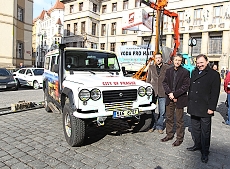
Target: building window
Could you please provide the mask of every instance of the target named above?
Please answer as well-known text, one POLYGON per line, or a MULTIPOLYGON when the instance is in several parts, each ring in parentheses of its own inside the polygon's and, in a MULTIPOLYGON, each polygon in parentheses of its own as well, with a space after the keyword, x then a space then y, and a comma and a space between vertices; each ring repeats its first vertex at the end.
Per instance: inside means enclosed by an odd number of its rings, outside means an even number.
POLYGON ((102 13, 106 13, 107 5, 103 5, 102 8, 102 13))
POLYGON ((133 41, 133 45, 137 45, 137 41, 133 41))
POLYGON ((140 0, 135 0, 135 7, 140 7, 140 0))
POLYGON ((97 12, 97 5, 93 3, 93 11, 96 12, 97 12))
POLYGON ((105 36, 106 32, 106 24, 102 24, 101 27, 101 36, 105 36))
POLYGON ((101 43, 100 46, 100 48, 101 50, 105 50, 105 43, 101 43))
POLYGON ((178 11, 179 21, 180 21, 179 26, 182 27, 184 26, 184 18, 185 12, 183 11, 178 11))
POLYGON ((83 2, 79 3, 79 11, 82 11, 83 9, 83 2))
POLYGON ((85 22, 81 22, 81 34, 84 34, 85 32, 85 22))
POLYGON ((70 36, 70 24, 67 24, 67 36, 70 36))
POLYGON ((66 35, 69 36, 70 34, 70 24, 67 24, 67 30, 66 35))
POLYGON ((165 25, 163 26, 165 30, 166 29, 168 28, 168 21, 169 17, 164 15, 163 23, 165 25))
POLYGON ((207 53, 212 54, 222 54, 222 36, 210 36, 209 39, 209 52, 207 53))
POLYGON ((92 23, 92 35, 96 35, 96 23, 92 23))
POLYGON ((214 6, 213 13, 213 23, 221 23, 222 19, 222 14, 223 6, 214 6))
POLYGON ((194 12, 194 25, 201 25, 202 21, 202 13, 203 9, 201 8, 199 9, 195 9, 194 12))
POLYGON ((123 8, 124 10, 128 9, 128 3, 129 1, 128 0, 124 0, 123 3, 123 8))
POLYGON ((111 30, 111 35, 116 35, 116 22, 114 23, 112 23, 111 30))
POLYGON ((17 58, 23 59, 24 57, 23 52, 24 48, 23 50, 24 45, 23 42, 19 41, 17 43, 17 58))
POLYGON ((78 24, 76 23, 74 23, 74 35, 78 35, 77 34, 78 29, 77 28, 78 24))
MULTIPOLYGON (((182 53, 183 51, 183 35, 181 33, 180 37, 180 41, 179 52, 182 53)), ((174 39, 173 41, 173 46, 174 44, 174 39)))
POLYGON ((117 10, 117 3, 112 3, 112 12, 118 11, 117 10))
POLYGON ((127 34, 127 30, 122 29, 122 34, 127 34))
POLYGON ((70 5, 70 13, 73 13, 74 11, 74 5, 70 5))
POLYGON ((127 42, 121 42, 121 44, 122 46, 127 45, 127 42))
POLYGON ((18 5, 18 7, 17 11, 18 9, 17 14, 18 12, 17 18, 18 20, 23 22, 24 20, 24 10, 20 7, 18 5))
POLYGON ((61 34, 61 26, 59 26, 58 29, 58 34, 61 34))
POLYGON ((97 49, 97 44, 95 43, 91 43, 91 48, 93 49, 97 49))
POLYGON ((196 40, 196 46, 193 46, 193 52, 192 50, 193 55, 197 55, 201 53, 201 52, 202 38, 200 37, 194 37, 196 40))
POLYGON ((115 51, 116 44, 114 43, 110 43, 110 51, 116 52, 115 51))

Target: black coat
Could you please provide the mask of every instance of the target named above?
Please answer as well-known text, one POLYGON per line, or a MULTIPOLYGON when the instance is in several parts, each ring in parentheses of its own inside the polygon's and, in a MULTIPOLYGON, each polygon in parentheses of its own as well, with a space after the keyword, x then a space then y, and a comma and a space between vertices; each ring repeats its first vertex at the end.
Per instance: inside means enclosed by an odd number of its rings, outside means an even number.
POLYGON ((188 110, 187 112, 192 115, 200 117, 208 117, 213 116, 207 113, 208 109, 215 111, 217 105, 220 92, 220 86, 221 82, 220 78, 220 74, 216 71, 207 66, 202 72, 201 74, 198 73, 199 71, 196 67, 191 76, 191 81, 189 92, 189 97, 188 110))
POLYGON ((177 99, 176 108, 182 108, 187 106, 188 98, 187 93, 189 88, 190 82, 190 76, 189 71, 182 67, 179 67, 176 79, 176 82, 175 91, 173 91, 173 87, 174 71, 174 67, 171 67, 166 70, 165 78, 162 84, 163 84, 164 89, 166 94, 167 94, 166 101, 166 105, 169 105, 170 101, 169 97, 168 96, 169 93, 173 93, 174 97, 177 99))

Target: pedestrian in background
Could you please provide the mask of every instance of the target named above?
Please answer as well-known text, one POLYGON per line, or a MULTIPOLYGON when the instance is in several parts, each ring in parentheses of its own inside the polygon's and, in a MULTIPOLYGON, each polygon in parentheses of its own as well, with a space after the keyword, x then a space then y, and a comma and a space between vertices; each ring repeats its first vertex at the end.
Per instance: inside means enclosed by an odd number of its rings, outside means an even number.
POLYGON ((187 105, 188 98, 187 93, 189 88, 190 82, 190 72, 181 66, 183 58, 183 56, 179 54, 173 58, 173 62, 174 66, 168 69, 167 69, 164 81, 163 80, 163 85, 166 95, 167 93, 166 104, 166 137, 160 140, 163 142, 173 139, 174 135, 173 129, 174 123, 174 113, 176 117, 176 132, 177 136, 176 141, 171 145, 175 146, 179 146, 183 141, 184 137, 184 123, 183 119, 184 113, 184 109, 187 105))
POLYGON ((222 68, 221 73, 221 78, 224 79, 225 75, 225 70, 226 69, 222 68))
MULTIPOLYGON (((224 89, 227 94, 227 103, 230 103, 230 74, 229 72, 226 76, 225 80, 224 81, 224 89)), ((228 107, 227 120, 224 122, 222 123, 229 125, 230 125, 230 106, 226 106, 228 107)))
POLYGON ((19 65, 20 68, 24 68, 25 67, 23 63, 21 62, 19 65))
POLYGON ((212 69, 218 71, 218 69, 217 65, 213 64, 212 67, 212 69))
POLYGON ((153 87, 155 95, 155 101, 159 102, 158 103, 158 113, 159 111, 158 117, 156 122, 155 117, 155 110, 152 111, 152 123, 153 125, 149 132, 153 132, 156 128, 160 134, 163 134, 164 127, 165 113, 165 108, 166 96, 162 83, 165 77, 166 70, 169 68, 169 65, 163 63, 163 61, 162 54, 158 53, 157 53, 154 58, 154 64, 149 66, 147 78, 147 82, 151 84, 153 87))
POLYGON ((208 59, 206 55, 201 54, 196 57, 196 67, 193 71, 191 76, 189 94, 189 98, 188 109, 187 111, 191 116, 192 135, 194 143, 194 146, 187 148, 188 151, 192 151, 201 150, 201 155, 202 153, 201 160, 202 162, 207 163, 208 159, 210 143, 211 129, 211 118, 214 114, 217 105, 220 92, 220 88, 221 82, 219 72, 215 71, 208 66, 208 59))

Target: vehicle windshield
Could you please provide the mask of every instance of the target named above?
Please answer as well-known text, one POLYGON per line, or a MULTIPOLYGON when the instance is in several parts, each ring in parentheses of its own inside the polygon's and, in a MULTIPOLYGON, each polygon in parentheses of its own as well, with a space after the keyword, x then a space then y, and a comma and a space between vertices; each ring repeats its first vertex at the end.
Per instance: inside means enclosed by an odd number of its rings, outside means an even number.
POLYGON ((10 76, 11 75, 8 71, 4 69, 0 69, 0 76, 10 76))
POLYGON ((65 66, 66 70, 77 70, 81 71, 83 70, 104 71, 120 71, 120 69, 116 55, 112 53, 108 53, 93 51, 66 51, 65 54, 65 66))
POLYGON ((44 73, 44 69, 33 69, 33 72, 35 76, 38 76, 43 74, 44 73))

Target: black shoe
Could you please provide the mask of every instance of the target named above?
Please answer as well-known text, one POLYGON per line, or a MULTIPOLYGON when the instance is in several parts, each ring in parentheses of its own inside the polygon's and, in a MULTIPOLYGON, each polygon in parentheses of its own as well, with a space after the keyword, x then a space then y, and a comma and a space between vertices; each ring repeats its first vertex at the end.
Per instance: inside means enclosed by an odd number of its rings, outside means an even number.
POLYGON ((201 148, 200 147, 196 147, 195 146, 187 148, 188 151, 192 151, 201 150, 201 148))
POLYGON ((201 160, 203 163, 207 163, 208 161, 208 155, 202 154, 201 159, 201 160))

